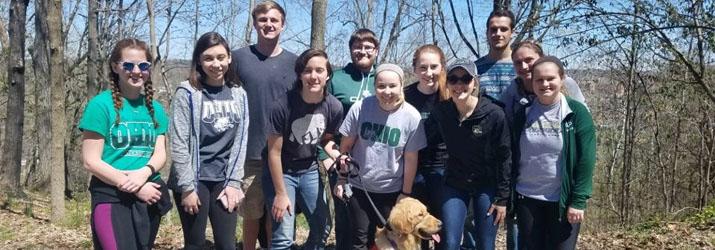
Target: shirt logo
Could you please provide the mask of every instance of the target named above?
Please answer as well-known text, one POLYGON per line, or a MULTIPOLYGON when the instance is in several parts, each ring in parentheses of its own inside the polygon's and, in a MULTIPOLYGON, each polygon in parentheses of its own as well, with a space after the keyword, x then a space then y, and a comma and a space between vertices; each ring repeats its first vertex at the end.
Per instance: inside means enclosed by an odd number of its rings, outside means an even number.
POLYGON ((478 137, 482 135, 483 133, 482 129, 481 129, 480 125, 476 125, 472 126, 472 132, 474 136, 478 137))
POLYGON ((232 100, 214 100, 210 101, 203 101, 202 122, 204 123, 211 124, 213 128, 217 133, 221 133, 235 126, 234 124, 238 124, 239 118, 239 109, 237 103, 232 100))
POLYGON ((399 144, 401 135, 401 131, 399 129, 380 124, 376 124, 368 122, 364 122, 361 126, 360 131, 360 135, 362 139, 375 142, 379 142, 387 145, 391 147, 397 147, 399 144))
POLYGON ((153 122, 121 122, 118 124, 113 124, 110 128, 110 136, 109 145, 115 150, 131 148, 131 150, 126 154, 129 156, 135 156, 140 157, 151 156, 157 135, 153 122))
POLYGON ((317 144, 324 131, 326 126, 325 117, 320 113, 316 114, 308 114, 301 118, 295 120, 291 125, 291 134, 289 138, 290 141, 295 142, 301 145, 305 145, 307 144, 312 145, 317 144))

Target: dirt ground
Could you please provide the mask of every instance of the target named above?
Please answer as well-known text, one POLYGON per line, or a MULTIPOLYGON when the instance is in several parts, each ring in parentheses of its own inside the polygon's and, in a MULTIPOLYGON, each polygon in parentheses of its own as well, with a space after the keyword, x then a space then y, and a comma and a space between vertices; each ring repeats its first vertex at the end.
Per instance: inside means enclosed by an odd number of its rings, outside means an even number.
MULTIPOLYGON (((679 223, 669 223, 644 231, 635 232, 622 230, 596 233, 584 232, 580 235, 578 248, 599 250, 608 249, 715 249, 715 228, 704 228, 696 229, 687 224, 679 223)), ((50 224, 46 219, 34 218, 24 215, 19 211, 6 208, 0 210, 0 249, 90 249, 92 245, 89 227, 75 226, 81 229, 74 229, 69 226, 58 226, 50 224)), ((182 243, 181 228, 175 218, 170 218, 162 226, 156 242, 156 249, 181 249, 182 243)), ((500 230, 497 249, 504 249, 504 231, 500 230)), ((307 234, 306 230, 299 229, 298 236, 300 242, 307 234)))

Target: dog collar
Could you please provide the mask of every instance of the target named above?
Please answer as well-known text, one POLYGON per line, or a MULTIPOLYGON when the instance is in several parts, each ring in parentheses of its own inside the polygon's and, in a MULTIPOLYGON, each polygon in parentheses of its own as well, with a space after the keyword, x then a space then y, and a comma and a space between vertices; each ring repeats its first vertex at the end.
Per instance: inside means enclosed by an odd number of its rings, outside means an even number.
POLYGON ((398 249, 397 243, 393 240, 388 237, 387 236, 388 241, 393 248, 394 249, 398 249))

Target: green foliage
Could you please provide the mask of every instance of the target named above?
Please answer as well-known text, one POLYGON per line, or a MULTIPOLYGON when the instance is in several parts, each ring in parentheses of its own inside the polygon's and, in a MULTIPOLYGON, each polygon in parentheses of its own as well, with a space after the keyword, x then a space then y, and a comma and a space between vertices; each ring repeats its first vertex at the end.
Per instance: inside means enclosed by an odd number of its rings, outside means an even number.
POLYGON ((84 195, 78 195, 76 199, 67 200, 66 205, 66 212, 64 220, 62 223, 62 226, 78 230, 83 230, 88 226, 89 218, 91 213, 89 196, 84 195))
POLYGON ((15 233, 14 235, 13 230, 4 226, 0 226, 0 242, 3 242, 11 240, 15 238, 15 233))
POLYGON ((26 202, 23 210, 23 214, 29 217, 33 217, 34 213, 33 210, 33 206, 32 202, 26 202))
POLYGON ((706 206, 703 210, 693 215, 686 219, 686 221, 694 225, 695 227, 703 229, 704 228, 715 228, 715 201, 710 204, 711 205, 706 206))
POLYGON ((642 234, 661 233, 665 233, 663 226, 669 221, 661 216, 654 216, 649 219, 643 222, 636 224, 629 228, 629 232, 637 234, 642 234))

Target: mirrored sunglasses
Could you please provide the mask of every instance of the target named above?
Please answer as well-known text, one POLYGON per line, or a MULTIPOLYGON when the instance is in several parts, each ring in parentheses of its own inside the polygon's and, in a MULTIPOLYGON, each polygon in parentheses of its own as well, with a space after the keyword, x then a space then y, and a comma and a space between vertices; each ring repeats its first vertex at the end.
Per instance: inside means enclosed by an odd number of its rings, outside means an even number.
POLYGON ((142 62, 138 63, 128 62, 122 62, 121 64, 124 70, 130 72, 134 70, 135 66, 139 66, 137 67, 141 70, 139 71, 148 71, 151 67, 151 63, 149 62, 142 62))
POLYGON ((473 77, 469 75, 464 75, 461 77, 459 77, 452 75, 447 77, 447 82, 451 84, 455 84, 459 82, 466 84, 469 84, 473 77))

